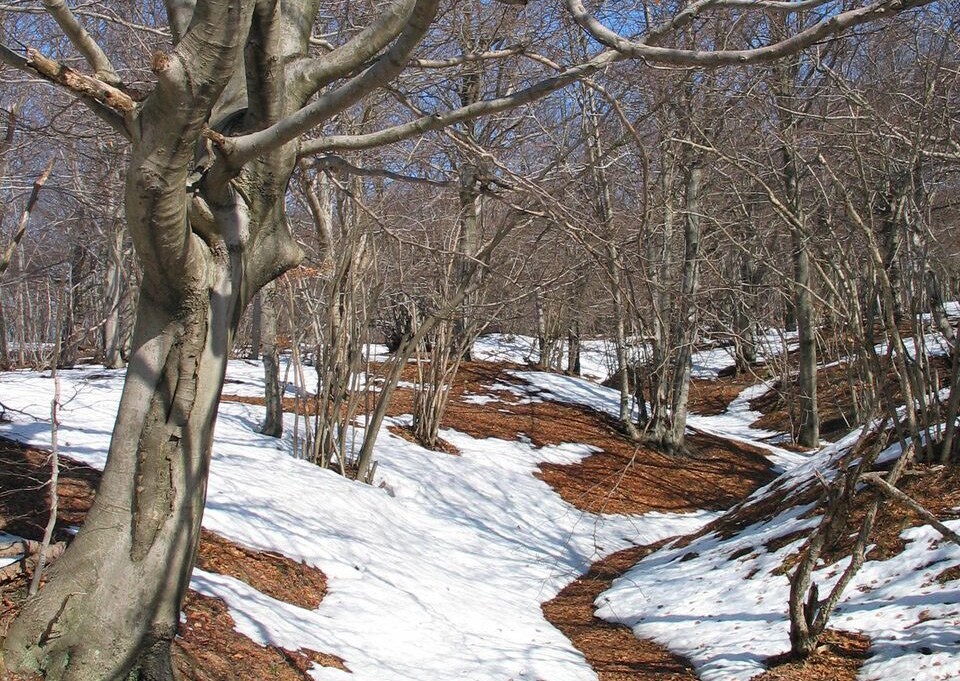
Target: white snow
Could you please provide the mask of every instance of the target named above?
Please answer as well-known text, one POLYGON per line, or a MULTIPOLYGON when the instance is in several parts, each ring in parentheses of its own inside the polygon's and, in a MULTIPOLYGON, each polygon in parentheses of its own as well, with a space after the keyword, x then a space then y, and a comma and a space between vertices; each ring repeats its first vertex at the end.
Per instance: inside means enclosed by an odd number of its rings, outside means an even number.
POLYGON ((585 406, 599 412, 618 417, 619 413, 619 390, 605 387, 587 379, 565 375, 533 371, 510 371, 510 374, 525 381, 538 390, 547 395, 554 401, 585 406))
MULTIPOLYGON (((731 344, 697 350, 692 355, 691 377, 701 379, 715 379, 722 370, 732 368, 735 364, 735 347, 731 344)), ((767 329, 761 333, 757 334, 755 341, 758 361, 763 361, 782 355, 785 347, 789 352, 797 348, 797 333, 773 329, 767 329)))
MULTIPOLYGON (((526 364, 536 362, 538 358, 537 339, 528 336, 509 334, 487 334, 476 338, 472 351, 474 359, 481 361, 502 361, 520 364, 526 364)), ((611 341, 602 339, 582 339, 580 353, 581 372, 583 376, 602 382, 617 370, 616 345, 611 341)), ((630 340, 629 355, 634 359, 639 358, 642 344, 630 340)), ((567 347, 566 340, 559 342, 560 353, 565 367, 567 347)))
MULTIPOLYGON (((718 513, 598 516, 573 509, 534 475, 540 462, 574 462, 594 451, 589 445, 573 443, 536 449, 529 441, 479 440, 450 428, 440 433, 462 456, 430 452, 389 433, 388 426, 407 423, 409 417, 387 419, 377 445, 378 473, 374 486, 361 485, 293 457, 289 437, 277 441, 255 433, 264 411, 253 404, 222 403, 218 422, 204 527, 255 549, 275 551, 323 570, 330 589, 318 609, 308 610, 275 600, 230 577, 197 570, 190 585, 199 592, 224 599, 239 631, 257 642, 293 649, 305 647, 340 656, 352 674, 329 668, 312 668, 311 676, 324 681, 514 680, 587 681, 597 678, 573 645, 544 619, 540 607, 593 562, 621 548, 696 531, 718 513)), ((691 660, 703 681, 745 681, 764 670, 763 660, 788 649, 787 578, 773 573, 800 544, 800 538, 771 552, 766 543, 815 526, 807 506, 793 507, 726 540, 710 533, 681 548, 670 544, 641 561, 597 599, 598 614, 691 660)), ((866 633, 873 641, 860 677, 864 681, 960 679, 960 589, 935 579, 946 568, 960 564, 960 550, 927 526, 905 530, 906 551, 889 561, 867 561, 830 623, 833 627, 866 633)), ((122 385, 123 373, 91 367, 61 373, 63 388, 61 452, 102 469, 122 385)), ((857 432, 812 454, 796 454, 770 444, 779 434, 750 427, 758 416, 748 404, 770 387, 762 383, 743 392, 721 416, 690 416, 690 427, 762 448, 784 473, 744 503, 756 503, 775 490, 813 484, 818 474, 831 478, 833 462, 856 441, 857 432)), ((465 398, 477 405, 549 399, 582 405, 615 416, 619 414, 619 392, 584 379, 534 371, 515 371, 523 383, 499 382, 465 398)), ((53 385, 49 377, 31 372, 0 373, 0 400, 11 422, 0 424, 2 434, 39 446, 49 446, 49 414, 53 385)), ((477 357, 524 363, 535 354, 532 338, 484 336, 474 346, 477 357)), ((226 393, 262 395, 262 364, 240 360, 229 362, 226 393)), ((697 374, 708 378, 734 362, 728 349, 715 348, 696 353, 697 374)), ((587 376, 605 379, 611 368, 612 346, 597 341, 583 369, 587 376)), ((764 335, 765 354, 775 354, 795 339, 771 332, 764 335)), ((839 574, 843 563, 817 571, 822 594, 839 574)), ((315 390, 315 371, 306 367, 307 390, 315 390)), ((946 522, 960 532, 960 521, 946 522)))
MULTIPOLYGON (((724 541, 711 533, 682 548, 665 547, 640 562, 597 599, 599 617, 630 626, 638 637, 651 638, 690 660, 703 681, 745 681, 764 670, 764 659, 790 650, 787 605, 789 587, 787 577, 773 572, 789 554, 799 549, 802 537, 772 552, 764 546, 771 540, 814 527, 820 517, 802 518, 810 506, 795 506, 724 541)), ((871 639, 870 656, 857 678, 868 681, 955 679, 960 675, 960 657, 956 645, 960 640, 960 594, 954 581, 939 585, 935 577, 947 568, 960 563, 960 548, 944 541, 931 527, 916 527, 902 533, 908 549, 888 561, 868 561, 847 589, 830 627, 866 633, 871 639)), ((816 470, 829 474, 838 457, 855 442, 858 433, 820 451, 753 495, 754 502, 781 485, 796 487, 810 483, 816 470)), ((814 576, 823 596, 840 576, 846 561, 819 569, 814 576)), ((947 521, 952 530, 960 529, 960 521, 947 521)))
MULTIPOLYGON (((593 451, 578 443, 538 449, 526 442, 476 439, 448 429, 440 434, 461 451, 459 458, 428 451, 383 431, 375 454, 379 461, 377 485, 365 486, 290 456, 291 442, 259 436, 254 430, 264 415, 260 406, 228 402, 221 405, 215 441, 204 526, 227 538, 259 550, 272 550, 317 567, 329 577, 329 591, 317 611, 309 611, 274 600, 233 579, 198 571, 191 584, 196 590, 225 599, 239 630, 258 641, 294 649, 304 646, 342 657, 356 681, 541 679, 580 681, 596 677, 573 645, 543 618, 540 606, 595 561, 616 550, 695 530, 717 514, 708 513, 597 517, 571 507, 533 475, 540 461, 573 462, 593 451)), ((61 452, 102 468, 123 374, 98 367, 62 372, 61 452)), ((0 375, 0 398, 15 422, 3 425, 3 434, 40 446, 49 446, 48 414, 53 384, 38 373, 23 372, 0 375)), ((239 381, 255 381, 255 366, 231 361, 227 375, 239 381)), ((341 671, 325 668, 311 671, 316 679, 347 679, 341 671)))

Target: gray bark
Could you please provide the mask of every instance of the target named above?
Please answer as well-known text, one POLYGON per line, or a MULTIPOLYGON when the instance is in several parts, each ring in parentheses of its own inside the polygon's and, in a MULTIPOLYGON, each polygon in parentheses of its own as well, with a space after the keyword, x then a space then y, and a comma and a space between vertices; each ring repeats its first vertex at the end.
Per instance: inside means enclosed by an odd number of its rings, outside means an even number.
POLYGON ((581 337, 579 320, 572 321, 567 337, 567 367, 566 374, 573 376, 581 376, 581 337))
POLYGON ((51 582, 26 604, 3 644, 3 661, 8 670, 41 671, 52 681, 122 681, 132 672, 145 680, 170 681, 169 647, 177 630, 181 600, 189 580, 199 536, 213 430, 226 362, 244 306, 262 285, 296 263, 300 253, 288 231, 284 215, 285 188, 295 162, 295 148, 286 148, 230 174, 211 163, 195 181, 188 178, 195 165, 194 150, 212 110, 239 63, 254 5, 212 0, 198 4, 194 21, 173 56, 154 60, 160 83, 139 110, 137 125, 131 127, 132 148, 125 193, 127 224, 144 271, 129 368, 105 469, 96 500, 76 538, 51 571, 51 582), (234 189, 255 181, 259 191, 254 195, 234 189), (184 190, 190 183, 196 187, 191 197, 184 190))
POLYGON ((277 346, 277 325, 276 284, 272 282, 262 288, 259 295, 260 307, 262 351, 265 380, 265 401, 266 411, 265 420, 260 429, 260 433, 273 437, 280 437, 283 432, 283 420, 282 389, 279 372, 279 358, 277 346))
POLYGON ((664 442, 671 451, 683 444, 686 422, 692 361, 692 351, 697 339, 697 317, 696 294, 699 288, 699 268, 701 228, 700 224, 702 179, 703 173, 699 160, 692 160, 685 167, 684 239, 685 245, 681 299, 681 316, 675 343, 677 354, 675 361, 672 391, 673 401, 671 407, 672 417, 667 438, 664 442))
MULTIPOLYGON (((667 255, 668 243, 664 243, 656 297, 655 338, 651 376, 653 384, 650 391, 651 411, 644 429, 644 439, 669 452, 676 452, 684 447, 693 348, 697 339, 697 320, 696 297, 699 285, 701 226, 700 222, 703 173, 702 159, 687 146, 680 154, 679 169, 683 183, 683 218, 684 254, 679 270, 680 287, 674 300, 667 299, 664 293, 673 276, 673 259, 667 255)), ((665 240, 669 238, 673 228, 673 211, 668 202, 665 218, 665 240)), ((662 178, 665 191, 672 191, 673 172, 662 178)))
MULTIPOLYGON (((459 168, 460 182, 459 202, 460 208, 459 220, 460 230, 457 247, 457 256, 456 267, 457 277, 462 281, 470 272, 469 259, 477 250, 479 225, 481 212, 481 171, 476 165, 465 163, 459 168)), ((472 359, 473 335, 476 324, 472 317, 475 312, 477 293, 471 293, 465 300, 454 320, 454 344, 463 347, 463 358, 468 361, 472 359)))
POLYGON ((261 329, 262 313, 261 308, 262 306, 260 293, 255 297, 252 303, 251 314, 251 343, 247 358, 251 360, 258 360, 260 357, 260 353, 262 341, 262 327, 261 329))
POLYGON ((753 254, 748 251, 741 255, 739 266, 740 276, 740 282, 739 291, 733 302, 734 312, 734 325, 736 360, 736 371, 743 373, 748 372, 758 359, 756 341, 756 326, 753 301, 759 289, 760 279, 760 269, 753 254))
POLYGON ((794 247, 793 251, 794 265, 795 307, 797 320, 799 348, 798 404, 799 408, 798 427, 798 443, 805 447, 815 447, 819 445, 819 419, 817 405, 817 371, 816 328, 812 297, 810 289, 811 279, 809 250, 803 241, 803 237, 794 232, 794 247))
POLYGON ((111 230, 108 236, 107 261, 104 279, 104 300, 105 312, 102 333, 104 352, 104 364, 109 368, 119 368, 123 366, 122 351, 123 344, 122 327, 120 317, 123 291, 122 284, 122 260, 123 238, 122 226, 118 220, 111 225, 111 230))
MULTIPOLYGON (((799 364, 798 387, 798 427, 797 442, 804 447, 817 447, 819 443, 819 419, 817 401, 817 367, 816 322, 813 302, 811 264, 806 230, 794 225, 791 229, 794 276, 793 287, 793 309, 798 335, 798 358, 799 364)), ((783 166, 782 178, 788 208, 799 225, 806 225, 800 204, 800 188, 795 153, 791 140, 785 139, 782 149, 783 166)), ((793 134, 793 123, 790 113, 783 114, 781 123, 786 138, 793 134)), ((785 97, 780 103, 786 112, 791 102, 785 97)))

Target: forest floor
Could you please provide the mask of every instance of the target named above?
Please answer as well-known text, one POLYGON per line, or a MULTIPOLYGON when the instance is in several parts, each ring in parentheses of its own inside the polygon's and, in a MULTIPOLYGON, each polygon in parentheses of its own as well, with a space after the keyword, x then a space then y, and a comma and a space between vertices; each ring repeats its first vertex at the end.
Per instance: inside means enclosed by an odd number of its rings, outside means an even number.
MULTIPOLYGON (((502 363, 465 363, 455 382, 444 422, 474 438, 525 439, 538 447, 574 442, 592 446, 595 452, 575 463, 542 463, 537 474, 566 502, 586 512, 602 514, 640 514, 654 511, 674 513, 706 509, 724 511, 776 477, 761 447, 703 432, 691 434, 687 453, 671 457, 629 441, 618 430, 612 417, 585 406, 555 401, 542 392, 533 400, 517 399, 518 390, 534 394, 515 373, 528 367, 502 363), (499 398, 492 406, 470 398, 491 394, 499 398)), ((599 619, 593 601, 638 561, 666 542, 620 550, 593 564, 587 572, 541 606, 545 617, 576 645, 602 681, 668 681, 698 679, 689 663, 654 642, 637 638, 630 628, 599 619)), ((236 630, 227 605, 220 599, 191 591, 184 606, 185 623, 175 649, 176 664, 185 678, 200 681, 272 679, 308 679, 312 663, 349 671, 341 657, 305 648, 294 650, 256 643, 236 630)), ((207 572, 229 575, 274 598, 305 608, 317 608, 326 593, 327 579, 321 571, 273 552, 256 551, 204 530, 197 565, 207 572)), ((43 486, 47 478, 47 452, 2 439, 0 455, 0 531, 31 539, 39 539, 49 511, 43 486)), ((832 631, 806 662, 775 661, 759 681, 852 681, 866 656, 869 641, 864 635, 832 631)), ((64 458, 58 490, 60 500, 56 540, 68 540, 94 498, 99 471, 64 458)), ((756 379, 742 378, 696 381, 691 392, 691 412, 709 415, 721 414, 756 379)), ((17 612, 27 591, 26 574, 0 584, 0 638, 17 612)), ((920 501, 946 512, 954 500, 955 481, 936 471, 933 483, 912 490, 920 501)), ((877 543, 896 544, 899 530, 912 521, 902 513, 896 521, 880 525, 891 528, 877 543)), ((411 390, 398 389, 391 408, 394 415, 411 413, 411 390)), ((766 420, 788 422, 784 405, 768 399, 766 420)), ((258 398, 224 396, 224 401, 258 402, 258 398)), ((456 455, 456 445, 444 446, 447 455, 456 455)), ((744 526, 756 518, 740 517, 744 526)), ((757 510, 757 518, 772 510, 757 510)))

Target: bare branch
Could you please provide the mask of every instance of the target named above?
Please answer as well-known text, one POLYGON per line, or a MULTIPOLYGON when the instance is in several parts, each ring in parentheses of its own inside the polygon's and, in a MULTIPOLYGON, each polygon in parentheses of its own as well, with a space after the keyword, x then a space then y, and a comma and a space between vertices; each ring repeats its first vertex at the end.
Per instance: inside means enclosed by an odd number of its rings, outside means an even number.
POLYGON ((424 59, 418 58, 410 60, 410 66, 413 67, 427 69, 439 69, 452 67, 468 63, 498 59, 525 54, 525 47, 517 45, 513 47, 497 50, 479 53, 470 53, 456 57, 440 60, 424 59))
POLYGON ((121 79, 105 53, 93 38, 80 23, 63 0, 42 0, 44 6, 94 71, 97 79, 111 86, 117 86, 121 83, 121 79))
POLYGON ((33 209, 38 199, 40 190, 48 179, 53 167, 54 160, 52 157, 44 170, 34 183, 32 190, 25 209, 22 214, 16 230, 11 240, 0 259, 0 280, 2 280, 4 274, 9 266, 10 262, 15 251, 25 234, 28 223, 33 209))
POLYGON ((76 71, 70 67, 48 58, 31 47, 27 52, 26 64, 42 77, 51 82, 58 84, 79 95, 85 96, 95 100, 124 116, 130 115, 136 109, 136 104, 131 96, 115 87, 94 77, 76 71))
MULTIPOLYGON (((565 0, 568 9, 575 21, 595 39, 602 44, 628 58, 643 59, 650 62, 680 66, 693 66, 710 67, 767 62, 795 53, 812 45, 825 38, 855 26, 893 16, 901 12, 929 4, 935 0, 881 0, 866 6, 832 15, 804 30, 778 41, 754 49, 708 51, 659 47, 650 43, 653 38, 661 39, 664 31, 656 30, 645 42, 626 39, 600 22, 588 12, 580 0, 565 0)), ((693 19, 697 12, 687 9, 669 23, 669 29, 673 30, 693 19), (681 21, 680 16, 689 17, 681 21)), ((696 4, 697 11, 713 4, 710 0, 705 0, 696 4)))
POLYGON ((24 57, 0 42, 0 62, 36 77, 66 88, 93 110, 95 114, 120 134, 129 139, 127 124, 128 112, 123 110, 129 106, 132 114, 133 100, 125 93, 88 76, 81 74, 44 57, 40 56, 40 65, 35 58, 40 54, 32 50, 28 52, 28 57, 24 57), (119 109, 109 103, 110 101, 121 104, 119 109))
POLYGON ((881 473, 868 473, 862 476, 862 480, 875 487, 886 496, 912 510, 925 520, 945 538, 960 546, 960 536, 941 522, 928 510, 908 495, 886 481, 881 473))
POLYGON ((263 130, 240 137, 229 139, 224 151, 233 167, 239 167, 264 152, 290 142, 320 123, 350 106, 377 87, 381 87, 395 78, 406 66, 413 51, 423 38, 433 21, 439 0, 418 0, 399 38, 375 64, 340 87, 319 97, 313 102, 287 118, 263 130))
POLYGON ((463 121, 498 113, 538 100, 583 78, 591 75, 600 69, 625 58, 614 51, 606 51, 587 62, 569 68, 557 75, 542 80, 527 88, 503 97, 481 101, 443 113, 423 116, 410 122, 368 134, 323 137, 304 142, 301 148, 301 156, 327 151, 354 150, 371 148, 397 142, 434 130, 439 130, 463 121))
POLYGON ((416 5, 416 0, 397 0, 370 25, 349 41, 320 58, 305 60, 294 71, 291 77, 291 86, 301 91, 301 101, 306 101, 308 97, 328 84, 353 72, 376 55, 394 39, 402 31, 409 20, 416 5))
POLYGON ((353 175, 371 177, 378 177, 411 183, 445 187, 452 185, 451 181, 434 180, 427 178, 406 175, 383 169, 362 168, 352 164, 341 157, 328 155, 316 159, 306 166, 320 170, 336 170, 353 175))
MULTIPOLYGON (((113 15, 81 8, 77 8, 72 12, 75 16, 92 19, 161 37, 170 38, 170 31, 129 21, 113 15)), ((43 14, 47 11, 43 8, 5 4, 0 4, 0 11, 24 14, 43 14)))

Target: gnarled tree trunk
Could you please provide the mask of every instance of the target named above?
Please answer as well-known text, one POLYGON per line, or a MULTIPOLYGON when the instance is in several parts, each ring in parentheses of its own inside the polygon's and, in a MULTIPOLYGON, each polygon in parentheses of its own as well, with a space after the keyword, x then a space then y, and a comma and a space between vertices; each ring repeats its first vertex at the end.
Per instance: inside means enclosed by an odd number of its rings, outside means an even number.
MULTIPOLYGON (((168 681, 173 678, 169 654, 199 538, 214 427, 227 360, 244 307, 259 288, 299 261, 300 252, 288 230, 284 212, 285 187, 295 164, 296 147, 289 144, 233 172, 204 157, 198 165, 194 151, 209 120, 215 127, 260 127, 253 101, 243 117, 224 115, 233 91, 221 96, 240 59, 253 14, 253 4, 211 1, 199 4, 193 21, 173 55, 154 57, 160 84, 139 112, 137 125, 130 125, 132 150, 125 195, 127 224, 144 271, 132 351, 104 474, 95 503, 74 541, 54 567, 50 583, 26 603, 4 642, 4 663, 9 670, 42 672, 52 681, 168 681)), ((269 15, 253 31, 268 32, 269 15)))

